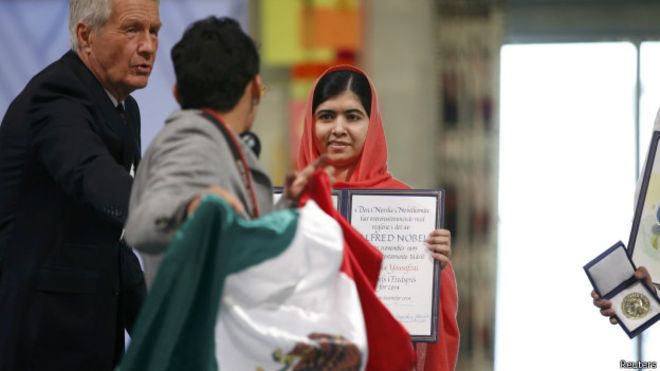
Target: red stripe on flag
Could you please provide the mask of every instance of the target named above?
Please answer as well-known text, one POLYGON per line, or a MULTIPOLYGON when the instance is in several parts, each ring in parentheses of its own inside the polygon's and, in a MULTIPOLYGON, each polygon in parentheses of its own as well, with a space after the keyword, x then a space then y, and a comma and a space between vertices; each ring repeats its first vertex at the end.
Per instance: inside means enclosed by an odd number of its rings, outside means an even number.
POLYGON ((354 280, 360 298, 367 335, 369 357, 366 370, 371 371, 390 370, 395 371, 413 369, 415 361, 415 354, 409 333, 403 326, 389 311, 377 296, 375 290, 383 258, 382 253, 362 237, 334 208, 331 197, 331 189, 327 174, 319 169, 312 177, 301 200, 302 206, 310 199, 314 200, 322 210, 335 219, 341 226, 345 241, 344 256, 340 270, 354 280))

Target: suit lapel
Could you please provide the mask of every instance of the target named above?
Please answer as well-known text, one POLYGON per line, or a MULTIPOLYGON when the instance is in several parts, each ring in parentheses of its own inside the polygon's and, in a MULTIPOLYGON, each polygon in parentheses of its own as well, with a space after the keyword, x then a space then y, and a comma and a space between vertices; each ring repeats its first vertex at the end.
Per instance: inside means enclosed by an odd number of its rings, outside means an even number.
MULTIPOLYGON (((262 199, 264 197, 260 193, 260 185, 266 186, 265 187, 270 190, 272 186, 269 175, 263 167, 254 153, 249 147, 248 145, 244 143, 242 139, 238 139, 242 150, 245 155, 246 161, 250 171, 253 182, 254 191, 258 199, 262 199)), ((263 200, 259 201, 260 203, 260 208, 263 208, 262 204, 263 200)), ((271 197, 269 192, 267 197, 271 197)))
MULTIPOLYGON (((83 83, 87 86, 96 109, 100 116, 103 127, 99 128, 103 133, 108 134, 121 142, 121 147, 119 152, 115 159, 129 172, 133 166, 136 167, 140 156, 139 145, 139 117, 137 117, 137 110, 135 101, 130 97, 126 99, 126 125, 116 108, 100 83, 73 51, 69 51, 64 58, 65 63, 69 64, 83 83), (137 125, 137 131, 134 130, 133 125, 137 125)), ((106 140, 103 134, 101 139, 106 140)))
POLYGON ((262 167, 259 161, 254 153, 247 144, 245 144, 239 136, 238 141, 245 156, 247 164, 250 169, 252 173, 256 173, 262 175, 266 175, 265 171, 262 167))

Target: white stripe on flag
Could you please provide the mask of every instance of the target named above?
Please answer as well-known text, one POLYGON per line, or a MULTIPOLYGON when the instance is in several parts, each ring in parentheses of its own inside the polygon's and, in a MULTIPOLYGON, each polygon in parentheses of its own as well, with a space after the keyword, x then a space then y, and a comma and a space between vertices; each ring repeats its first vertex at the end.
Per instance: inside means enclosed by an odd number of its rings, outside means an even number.
POLYGON ((322 359, 332 360, 334 366, 356 365, 354 369, 364 370, 367 359, 366 335, 361 305, 353 279, 340 271, 343 254, 344 241, 341 229, 336 221, 322 211, 312 200, 305 207, 301 209, 296 234, 290 246, 279 256, 227 277, 221 307, 216 325, 216 357, 220 370, 280 370, 287 365, 314 365, 322 359))

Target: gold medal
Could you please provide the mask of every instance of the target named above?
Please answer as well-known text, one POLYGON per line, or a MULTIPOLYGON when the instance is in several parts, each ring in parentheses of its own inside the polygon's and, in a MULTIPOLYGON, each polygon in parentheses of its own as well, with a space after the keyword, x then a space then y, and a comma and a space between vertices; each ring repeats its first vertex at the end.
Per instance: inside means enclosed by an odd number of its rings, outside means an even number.
POLYGON ((623 313, 627 318, 634 319, 640 319, 644 317, 649 313, 650 309, 650 302, 647 296, 641 293, 634 292, 625 296, 623 300, 621 305, 621 309, 623 313))

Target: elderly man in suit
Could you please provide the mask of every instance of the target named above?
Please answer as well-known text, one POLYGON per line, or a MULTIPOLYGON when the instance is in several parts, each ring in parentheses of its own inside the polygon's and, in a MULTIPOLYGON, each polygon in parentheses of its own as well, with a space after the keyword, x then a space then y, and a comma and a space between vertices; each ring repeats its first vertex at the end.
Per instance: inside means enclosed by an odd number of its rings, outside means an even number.
POLYGON ((146 86, 156 55, 160 24, 158 0, 70 0, 69 26, 72 50, 36 75, 10 105, 0 126, 0 370, 62 370, 73 371, 112 370, 123 350, 124 329, 129 328, 144 294, 144 282, 137 258, 121 241, 132 181, 131 172, 140 160, 140 122, 138 106, 129 93, 146 86))

